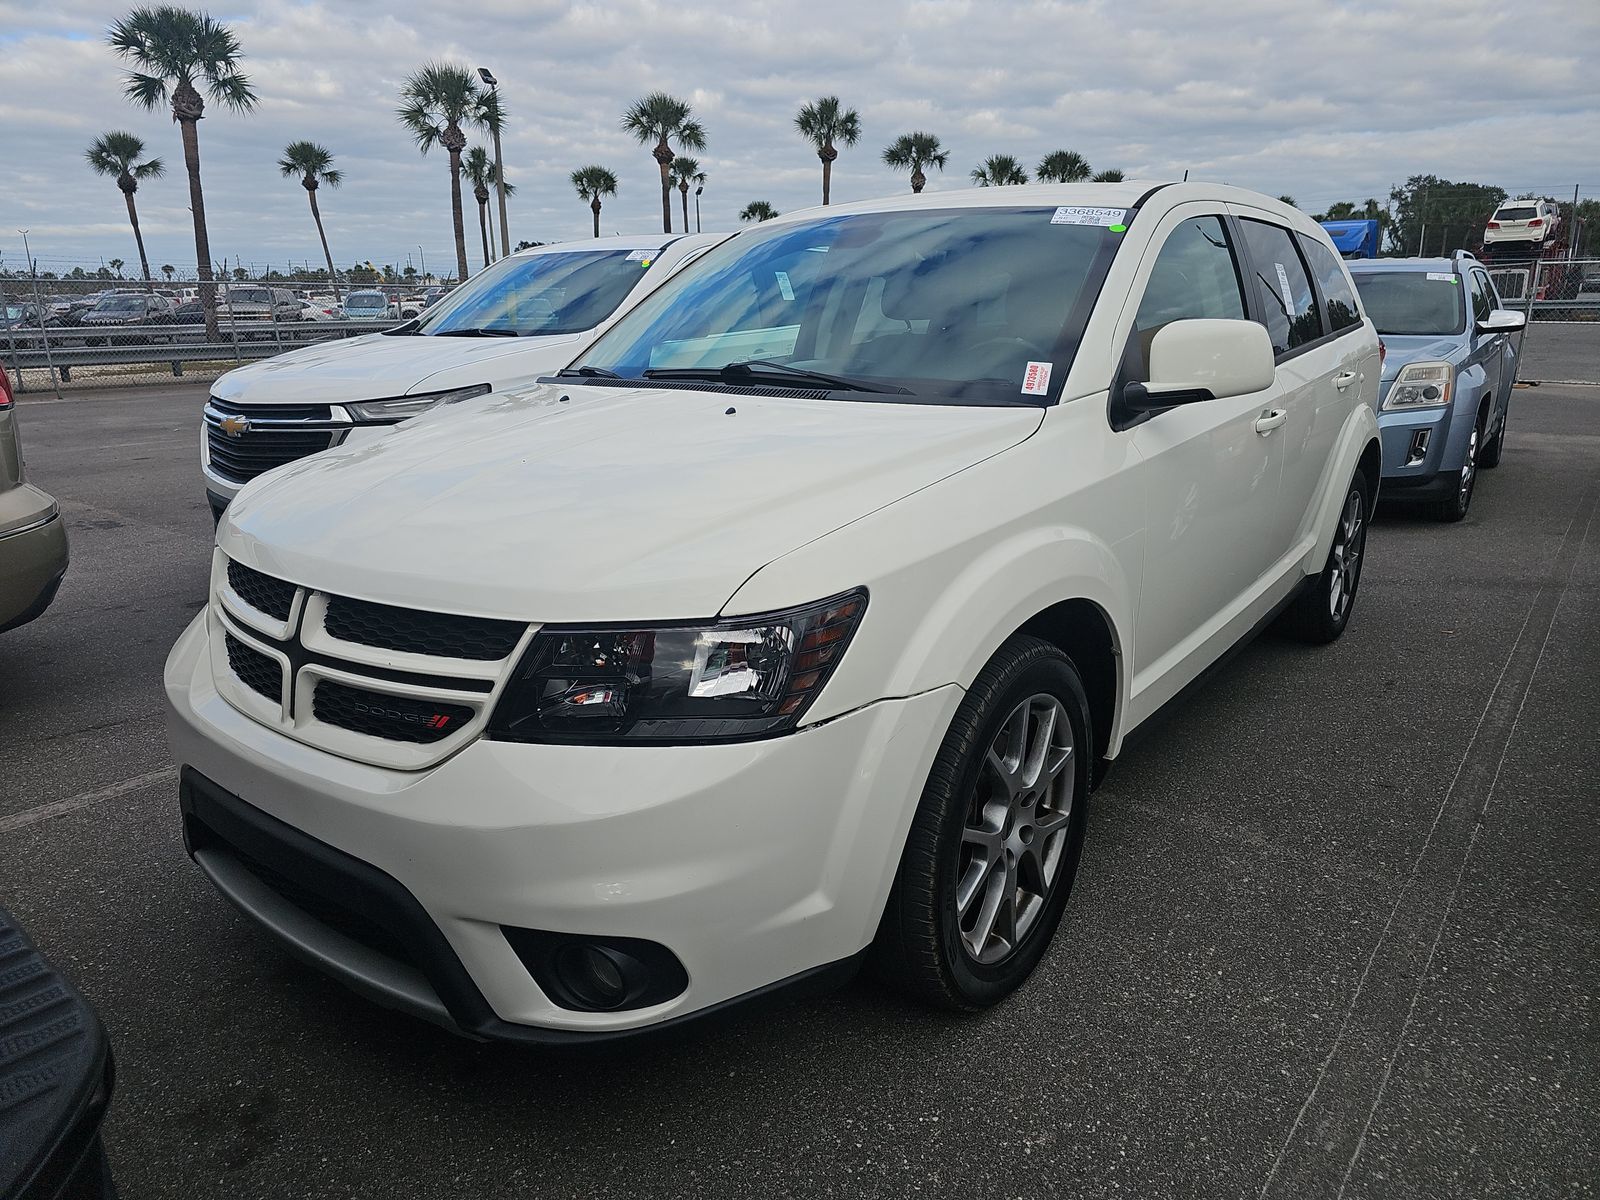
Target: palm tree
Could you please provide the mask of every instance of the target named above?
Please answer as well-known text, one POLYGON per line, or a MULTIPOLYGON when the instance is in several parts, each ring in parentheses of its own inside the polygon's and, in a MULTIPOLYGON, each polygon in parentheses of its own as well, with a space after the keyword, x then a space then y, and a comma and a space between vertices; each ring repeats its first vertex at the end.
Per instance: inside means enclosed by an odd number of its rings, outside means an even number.
POLYGON ((703 185, 707 178, 696 159, 691 157, 677 156, 673 161, 671 168, 671 176, 681 194, 685 233, 689 232, 688 197, 690 185, 695 184, 703 185))
POLYGON ((898 169, 909 169, 911 187, 914 194, 920 194, 926 183, 924 167, 931 166, 943 170, 949 155, 943 150, 938 136, 922 132, 914 132, 902 135, 883 151, 882 158, 885 164, 898 169))
POLYGON ((108 261, 108 265, 111 270, 115 272, 118 279, 122 278, 122 270, 126 262, 119 258, 113 258, 108 261))
POLYGON ((123 91, 131 102, 149 111, 169 102, 174 120, 180 127, 189 186, 201 296, 208 338, 218 338, 209 238, 205 221, 197 127, 206 107, 200 88, 215 102, 242 114, 254 108, 257 99, 247 77, 238 69, 241 52, 237 38, 228 27, 205 14, 165 5, 136 9, 109 28, 107 41, 117 54, 137 67, 126 75, 123 91))
POLYGON ((283 177, 288 178, 299 176, 301 185, 306 191, 334 290, 335 299, 339 296, 338 282, 319 209, 317 191, 322 184, 335 188, 342 182, 342 173, 332 166, 333 156, 324 146, 310 141, 302 140, 288 144, 277 164, 283 177))
MULTIPOLYGON (((481 90, 475 121, 492 139, 498 155, 500 136, 503 130, 506 113, 497 86, 481 90)), ((499 254, 509 253, 509 232, 505 199, 515 193, 515 187, 508 182, 502 191, 496 187, 500 169, 497 165, 491 168, 487 185, 497 193, 500 230, 499 254)), ((491 247, 494 243, 494 223, 492 218, 489 223, 491 247)))
POLYGON ((739 214, 739 219, 746 222, 753 221, 760 222, 772 219, 780 215, 778 211, 768 202, 764 200, 758 200, 747 204, 739 214))
POLYGON ((827 206, 830 201, 832 163, 839 157, 835 142, 848 146, 856 145, 861 133, 860 117, 855 109, 842 109, 837 96, 827 96, 802 106, 795 119, 796 129, 815 146, 817 154, 822 163, 822 203, 827 206))
POLYGON ((1119 182, 1123 181, 1125 177, 1123 172, 1118 169, 1107 169, 1097 173, 1092 177, 1092 181, 1097 182, 1119 182))
POLYGON ((1293 196, 1286 194, 1280 194, 1277 198, 1280 202, 1292 207, 1299 207, 1293 196))
POLYGON ((468 273, 461 193, 461 156, 467 140, 461 124, 475 124, 481 120, 480 91, 477 82, 465 68, 448 62, 438 61, 426 64, 407 79, 401 90, 402 106, 396 111, 400 122, 410 130, 424 156, 436 144, 448 151, 453 229, 457 259, 457 279, 464 282, 468 273))
POLYGON ((114 178, 123 194, 138 249, 143 277, 146 283, 150 283, 150 274, 134 199, 139 181, 160 177, 164 172, 164 165, 159 158, 142 161, 145 151, 144 142, 134 134, 123 131, 113 131, 100 135, 85 153, 86 160, 97 174, 114 178))
POLYGON ((1028 177, 1020 162, 1011 155, 1000 154, 991 156, 979 167, 971 171, 971 178, 974 184, 981 187, 1015 185, 1025 184, 1029 182, 1028 177))
POLYGON ((616 196, 618 183, 614 173, 600 165, 590 165, 574 171, 569 180, 581 198, 589 203, 593 217, 593 233, 597 239, 600 235, 600 216, 603 197, 616 196))
POLYGON ((662 92, 654 92, 634 103, 623 115, 620 126, 642 145, 653 145, 651 152, 659 167, 664 232, 671 233, 671 167, 674 157, 670 142, 675 141, 679 150, 706 150, 704 127, 692 118, 690 106, 685 102, 662 92))
POLYGON ((165 264, 160 269, 169 284, 177 268, 170 264, 165 264))
POLYGON ((1086 159, 1075 151, 1067 150, 1057 150, 1045 156, 1036 170, 1036 177, 1041 182, 1072 183, 1090 179, 1091 169, 1086 159))

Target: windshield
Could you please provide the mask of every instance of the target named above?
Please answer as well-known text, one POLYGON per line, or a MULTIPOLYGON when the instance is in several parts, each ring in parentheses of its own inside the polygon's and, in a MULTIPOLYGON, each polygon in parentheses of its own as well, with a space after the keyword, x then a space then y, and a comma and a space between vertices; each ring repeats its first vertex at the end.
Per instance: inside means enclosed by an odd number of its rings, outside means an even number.
POLYGON ((764 383, 782 383, 782 373, 796 374, 792 386, 807 386, 798 372, 809 372, 878 391, 907 391, 922 401, 947 403, 1046 402, 1052 377, 1059 383, 1077 346, 1064 337, 1076 308, 1092 302, 1119 239, 1106 225, 1054 223, 1056 209, 980 207, 833 216, 750 231, 723 244, 619 321, 586 355, 583 365, 627 377, 717 377, 720 369, 748 362, 764 383))
POLYGON ((549 253, 503 260, 438 301, 420 321, 418 332, 435 335, 481 330, 497 330, 529 337, 590 331, 612 314, 642 277, 659 250, 621 250, 549 253))
POLYGON ((143 309, 144 303, 142 297, 128 296, 118 296, 108 298, 100 302, 97 307, 103 312, 126 312, 139 311, 143 309))
POLYGON ((1352 273, 1364 308, 1380 334, 1401 335, 1442 335, 1461 333, 1465 324, 1465 312, 1459 275, 1442 272, 1361 272, 1352 273))
POLYGON ((388 301, 384 295, 377 293, 352 293, 346 299, 345 304, 346 308, 385 308, 388 301))
POLYGON ((1537 210, 1530 206, 1522 206, 1500 209, 1495 215, 1495 220, 1518 221, 1530 220, 1537 215, 1537 210))

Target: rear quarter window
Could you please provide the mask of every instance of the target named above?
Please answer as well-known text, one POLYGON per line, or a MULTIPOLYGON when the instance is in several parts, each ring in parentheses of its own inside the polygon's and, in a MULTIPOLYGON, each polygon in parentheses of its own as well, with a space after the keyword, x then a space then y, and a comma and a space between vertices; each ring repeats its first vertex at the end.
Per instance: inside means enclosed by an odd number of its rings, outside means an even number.
POLYGON ((1305 258, 1318 283, 1322 299, 1324 321, 1329 331, 1337 332, 1360 324, 1362 319, 1356 296, 1342 263, 1332 251, 1315 239, 1297 234, 1305 258))

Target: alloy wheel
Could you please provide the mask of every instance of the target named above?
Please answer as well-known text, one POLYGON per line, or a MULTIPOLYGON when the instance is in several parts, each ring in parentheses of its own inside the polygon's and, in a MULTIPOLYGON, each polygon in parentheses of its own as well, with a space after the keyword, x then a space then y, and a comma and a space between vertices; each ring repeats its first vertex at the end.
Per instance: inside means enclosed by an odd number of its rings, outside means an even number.
POLYGON ((1364 544, 1364 515, 1361 493, 1353 490, 1349 495, 1336 532, 1331 558, 1331 573, 1329 585, 1329 611, 1335 623, 1343 620, 1354 596, 1364 544))
POLYGON ((1013 953, 1037 923, 1064 871, 1077 771, 1070 769, 1075 749, 1072 723, 1061 700, 1042 692, 1020 702, 1003 721, 986 752, 962 832, 956 881, 955 909, 962 944, 971 960, 986 966, 997 965, 1013 953))
POLYGON ((1458 496, 1458 507, 1464 510, 1469 503, 1476 472, 1479 448, 1480 430, 1478 425, 1474 424, 1470 436, 1465 458, 1461 469, 1458 496))

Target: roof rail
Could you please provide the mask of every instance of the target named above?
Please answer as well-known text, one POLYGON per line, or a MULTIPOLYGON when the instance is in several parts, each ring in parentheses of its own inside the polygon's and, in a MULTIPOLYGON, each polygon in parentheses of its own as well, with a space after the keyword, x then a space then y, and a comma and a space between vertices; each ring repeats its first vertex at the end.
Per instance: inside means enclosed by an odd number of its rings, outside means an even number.
POLYGON ((1454 252, 1453 257, 1469 259, 1473 261, 1478 261, 1477 256, 1468 250, 1463 249, 1459 249, 1454 252))

